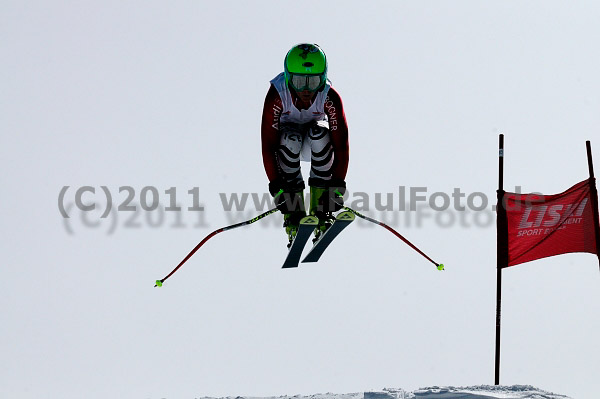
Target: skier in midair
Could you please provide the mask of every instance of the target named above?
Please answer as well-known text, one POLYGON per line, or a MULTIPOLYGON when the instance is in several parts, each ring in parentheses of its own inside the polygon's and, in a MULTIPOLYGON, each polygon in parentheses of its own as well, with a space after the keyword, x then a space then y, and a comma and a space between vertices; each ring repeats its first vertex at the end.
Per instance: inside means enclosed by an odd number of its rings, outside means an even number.
POLYGON ((335 218, 332 213, 342 208, 346 184, 345 180, 349 158, 348 129, 341 99, 327 77, 327 59, 322 49, 317 44, 298 44, 288 51, 284 61, 284 71, 271 80, 263 108, 261 132, 263 162, 269 182, 269 190, 278 208, 284 215, 284 225, 290 244, 296 235, 300 221, 306 214, 304 195, 305 183, 301 173, 300 161, 312 162, 308 181, 310 192, 309 214, 316 216, 320 222, 314 233, 316 239, 331 226, 335 218))
MULTIPOLYGON (((289 239, 290 250, 282 268, 297 268, 305 245, 314 225, 316 239, 323 237, 314 246, 302 262, 316 262, 337 234, 352 222, 355 216, 384 227, 436 266, 438 270, 444 270, 444 264, 437 263, 390 226, 362 214, 348 207, 334 218, 332 214, 343 207, 343 195, 347 189, 345 179, 349 161, 348 129, 340 96, 327 78, 327 59, 322 49, 317 44, 300 44, 293 47, 287 54, 284 61, 284 71, 271 80, 263 108, 261 134, 263 162, 269 181, 269 190, 277 207, 284 215, 284 227, 289 239), (312 162, 308 181, 310 189, 309 212, 313 217, 308 217, 300 224, 301 219, 306 215, 303 192, 305 185, 300 166, 300 160, 312 162), (301 239, 293 241, 300 228, 301 239), (322 235, 331 226, 330 234, 322 235)), ((216 234, 251 224, 275 212, 274 208, 250 220, 217 229, 209 234, 164 278, 156 281, 156 286, 160 287, 172 275, 204 244, 216 234)))

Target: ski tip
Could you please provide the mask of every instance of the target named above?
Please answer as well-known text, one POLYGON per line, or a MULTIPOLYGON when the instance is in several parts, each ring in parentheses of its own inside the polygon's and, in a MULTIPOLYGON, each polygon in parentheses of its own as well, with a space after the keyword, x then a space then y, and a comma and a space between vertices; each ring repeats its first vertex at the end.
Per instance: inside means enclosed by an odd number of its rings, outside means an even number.
POLYGON ((161 280, 156 280, 154 288, 155 287, 162 287, 163 284, 161 280))
POLYGON ((444 268, 444 264, 441 264, 441 263, 437 265, 437 269, 441 271, 445 270, 444 268))

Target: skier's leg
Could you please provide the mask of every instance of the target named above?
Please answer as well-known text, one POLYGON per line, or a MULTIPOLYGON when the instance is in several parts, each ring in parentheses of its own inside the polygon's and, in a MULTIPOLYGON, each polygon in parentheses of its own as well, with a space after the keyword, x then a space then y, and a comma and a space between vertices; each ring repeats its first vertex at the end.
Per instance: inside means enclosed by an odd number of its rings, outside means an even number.
POLYGON ((334 160, 334 154, 330 136, 330 132, 326 124, 320 123, 312 126, 308 133, 308 138, 311 148, 311 169, 309 181, 310 191, 310 214, 318 217, 319 221, 319 225, 315 231, 315 238, 329 228, 335 219, 330 209, 322 205, 321 197, 327 192, 328 183, 332 177, 332 168, 334 160))
POLYGON ((330 180, 332 176, 332 168, 334 160, 334 154, 329 128, 327 122, 318 122, 311 126, 308 132, 307 138, 310 144, 311 152, 311 165, 310 178, 318 178, 324 180, 330 180))
POLYGON ((291 188, 291 192, 281 194, 292 196, 292 206, 284 214, 284 226, 290 243, 295 237, 299 224, 300 219, 306 215, 303 195, 304 181, 301 173, 300 162, 300 155, 303 144, 303 132, 297 125, 291 124, 282 124, 280 138, 280 143, 277 154, 278 165, 280 174, 284 182, 284 185, 291 188))
MULTIPOLYGON (((307 215, 304 209, 304 202, 302 199, 302 209, 298 209, 298 210, 291 213, 284 214, 284 221, 283 226, 285 229, 286 234, 288 238, 288 248, 289 248, 297 233, 301 219, 307 215)), ((303 190, 302 192, 297 193, 299 198, 302 198, 303 194, 303 190)))
POLYGON ((280 175, 285 182, 293 186, 303 185, 303 179, 300 164, 300 157, 304 139, 304 135, 299 125, 289 123, 281 124, 280 141, 277 153, 277 158, 280 175))
MULTIPOLYGON (((326 193, 327 189, 310 185, 310 214, 316 216, 319 221, 318 225, 315 229, 315 237, 314 241, 316 241, 320 236, 323 233, 332 225, 335 220, 333 213, 329 211, 325 211, 322 205, 321 200, 322 196, 326 193)), ((310 183, 314 183, 313 179, 309 179, 310 183)))

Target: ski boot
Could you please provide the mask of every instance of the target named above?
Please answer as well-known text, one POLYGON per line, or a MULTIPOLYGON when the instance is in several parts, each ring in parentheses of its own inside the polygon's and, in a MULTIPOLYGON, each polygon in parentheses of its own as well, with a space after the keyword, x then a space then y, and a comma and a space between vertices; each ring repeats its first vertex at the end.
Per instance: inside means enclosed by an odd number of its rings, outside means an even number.
POLYGON ((305 183, 301 179, 296 181, 290 182, 277 178, 269 183, 269 191, 273 197, 275 205, 284 216, 284 221, 283 226, 289 241, 288 248, 289 248, 297 233, 301 219, 306 216, 304 194, 305 183))
POLYGON ((332 226, 335 221, 335 216, 330 212, 318 212, 314 215, 318 218, 319 222, 318 226, 315 229, 313 243, 316 243, 325 232, 332 226))
POLYGON ((320 178, 312 177, 309 178, 310 194, 310 206, 309 210, 310 214, 315 216, 319 219, 319 223, 315 231, 315 239, 312 241, 315 242, 331 227, 335 220, 333 213, 343 208, 343 196, 346 190, 346 184, 343 179, 333 178, 326 180, 320 178))
POLYGON ((315 243, 331 226, 335 222, 335 217, 332 212, 325 210, 320 200, 323 195, 327 192, 328 188, 322 188, 318 187, 310 186, 310 215, 313 215, 317 217, 319 221, 318 225, 315 229, 313 243, 315 243))
POLYGON ((283 226, 288 237, 288 241, 287 248, 289 249, 291 246, 293 241, 296 236, 299 226, 300 220, 306 216, 306 212, 302 210, 303 211, 297 211, 292 213, 284 214, 284 221, 283 226))

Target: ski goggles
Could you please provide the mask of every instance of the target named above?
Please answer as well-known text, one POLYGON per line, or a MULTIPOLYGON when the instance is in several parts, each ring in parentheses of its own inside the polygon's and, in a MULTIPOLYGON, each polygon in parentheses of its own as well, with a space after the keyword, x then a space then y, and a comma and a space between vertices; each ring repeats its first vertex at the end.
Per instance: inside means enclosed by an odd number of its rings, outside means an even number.
POLYGON ((307 90, 312 91, 316 91, 323 83, 324 79, 324 75, 308 75, 290 74, 290 78, 289 81, 292 87, 297 91, 303 91, 307 90))

